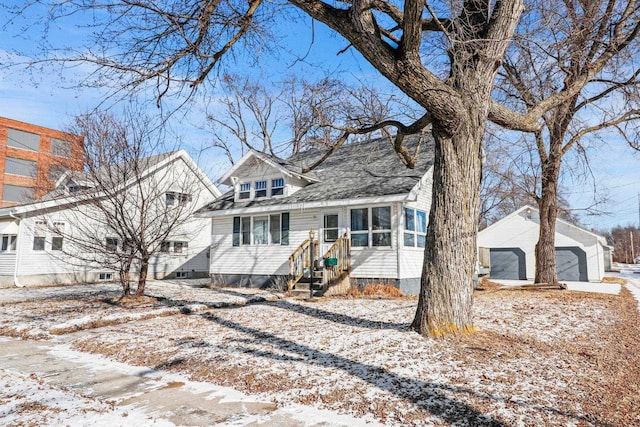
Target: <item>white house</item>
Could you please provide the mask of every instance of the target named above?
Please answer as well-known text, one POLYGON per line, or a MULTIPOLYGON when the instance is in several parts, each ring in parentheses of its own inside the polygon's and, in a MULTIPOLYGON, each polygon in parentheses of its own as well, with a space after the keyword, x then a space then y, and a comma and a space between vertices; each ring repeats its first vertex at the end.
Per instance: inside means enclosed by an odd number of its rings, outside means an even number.
MULTIPOLYGON (((535 272, 535 247, 538 240, 539 228, 539 209, 529 206, 524 206, 478 233, 478 246, 490 250, 490 277, 496 279, 508 279, 533 280, 535 272)), ((564 281, 600 281, 611 266, 612 247, 608 246, 605 238, 558 218, 556 222, 555 238, 557 271, 558 279, 564 281)))
POLYGON ((419 148, 416 167, 410 170, 401 162, 389 139, 384 138, 351 143, 343 146, 315 169, 307 171, 327 150, 313 149, 283 161, 251 150, 220 179, 232 189, 200 211, 198 215, 212 218, 211 274, 214 283, 225 285, 254 286, 289 286, 290 290, 302 276, 308 275, 310 231, 314 233, 318 250, 316 258, 327 259, 322 281, 328 287, 331 280, 348 278, 350 283, 390 282, 409 295, 419 291, 432 182, 433 147, 431 137, 407 138, 410 150, 419 148))
MULTIPOLYGON (((92 190, 92 179, 75 172, 65 174, 58 180, 56 190, 38 201, 0 210, 0 286, 32 286, 91 282, 101 280, 118 280, 114 270, 69 256, 70 250, 80 246, 74 239, 80 234, 80 230, 95 229, 97 238, 104 238, 106 248, 112 246, 118 252, 124 245, 105 224, 104 215, 92 203, 96 198, 105 197, 99 190, 92 190)), ((193 217, 192 212, 211 202, 221 194, 185 151, 180 151, 148 157, 139 163, 144 165, 144 170, 118 185, 117 194, 135 195, 142 191, 162 195, 154 202, 168 212, 167 207, 180 203, 191 218, 172 230, 161 243, 161 249, 151 260, 148 278, 193 277, 207 277, 209 273, 210 220, 193 217), (189 185, 188 190, 183 189, 187 181, 189 185)), ((127 210, 135 211, 141 206, 128 206, 127 210)), ((118 165, 126 169, 131 165, 118 165)))

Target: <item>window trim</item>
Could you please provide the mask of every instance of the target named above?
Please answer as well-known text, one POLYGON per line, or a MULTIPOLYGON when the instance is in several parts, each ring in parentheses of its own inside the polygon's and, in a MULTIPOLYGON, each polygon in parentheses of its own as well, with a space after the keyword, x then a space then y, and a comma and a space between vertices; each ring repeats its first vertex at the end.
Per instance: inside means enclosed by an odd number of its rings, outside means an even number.
POLYGON ((251 198, 251 182, 244 182, 239 184, 238 191, 238 200, 250 200, 251 198))
POLYGON ((232 246, 236 247, 258 245, 256 246, 278 245, 285 246, 289 245, 290 217, 289 212, 281 212, 279 213, 266 213, 258 215, 238 216, 233 216, 233 225, 232 246), (267 219, 266 232, 266 243, 262 243, 256 244, 254 230, 256 217, 262 220, 267 219), (279 239, 277 243, 273 240, 272 218, 277 215, 279 216, 280 226, 279 239))
POLYGON ((110 272, 99 272, 98 275, 98 280, 101 281, 113 281, 114 273, 110 272))
POLYGON ((392 205, 378 205, 380 206, 362 207, 354 207, 349 210, 350 232, 350 237, 351 247, 357 249, 366 248, 370 249, 375 248, 386 248, 390 249, 394 247, 393 238, 393 210, 392 205), (373 210, 385 208, 389 210, 389 228, 380 228, 374 229, 373 224, 373 210), (366 228, 354 230, 353 223, 353 211, 357 211, 355 210, 366 211, 365 224, 366 228), (381 235, 384 234, 389 234, 389 245, 376 245, 374 239, 374 235, 381 235), (353 238, 355 236, 366 236, 367 240, 367 245, 355 245, 353 238))
POLYGON ((0 234, 0 254, 9 254, 17 252, 17 234, 0 234), (6 249, 2 249, 5 247, 5 238, 6 240, 6 249))
POLYGON ((267 184, 268 180, 263 180, 259 181, 255 181, 254 184, 254 197, 255 199, 262 198, 266 198, 268 193, 267 184))
POLYGON ((426 237, 428 225, 428 221, 427 212, 423 210, 412 207, 405 206, 403 209, 403 246, 407 248, 414 248, 422 250, 426 245, 426 237), (424 232, 417 231, 418 219, 418 212, 424 214, 424 232), (414 230, 407 228, 407 214, 409 211, 412 212, 413 218, 414 230), (413 240, 413 245, 407 245, 407 236, 412 236, 413 240), (424 239, 425 243, 423 246, 419 245, 419 239, 421 236, 424 239))
POLYGON ((284 178, 280 177, 281 178, 272 178, 271 181, 271 186, 270 193, 271 197, 284 196, 285 182, 284 178), (274 190, 278 191, 278 194, 274 194, 274 190), (277 181, 278 184, 282 183, 280 184, 282 185, 275 185, 277 181))

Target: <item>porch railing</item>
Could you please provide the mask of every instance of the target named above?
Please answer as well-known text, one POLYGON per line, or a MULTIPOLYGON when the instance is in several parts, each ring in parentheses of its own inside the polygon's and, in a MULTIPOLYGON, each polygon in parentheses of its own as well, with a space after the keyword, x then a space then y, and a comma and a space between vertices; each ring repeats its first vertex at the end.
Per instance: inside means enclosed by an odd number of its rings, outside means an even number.
MULTIPOLYGON (((311 241, 307 239, 289 256, 289 279, 288 288, 290 292, 296 283, 304 276, 305 272, 312 274, 311 261, 311 254, 310 245, 311 241)), ((318 259, 318 242, 314 240, 314 259, 318 259)))
POLYGON ((347 236, 338 238, 334 244, 330 247, 323 257, 324 260, 331 259, 337 259, 337 265, 326 265, 323 272, 323 286, 325 289, 342 279, 349 271, 351 262, 350 257, 350 240, 347 236))

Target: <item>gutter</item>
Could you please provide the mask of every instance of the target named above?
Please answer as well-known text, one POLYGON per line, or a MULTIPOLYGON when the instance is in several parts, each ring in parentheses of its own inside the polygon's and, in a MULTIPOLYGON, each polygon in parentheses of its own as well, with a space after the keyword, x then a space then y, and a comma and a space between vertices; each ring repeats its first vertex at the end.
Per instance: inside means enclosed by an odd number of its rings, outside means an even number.
POLYGON ((18 221, 18 233, 16 239, 16 254, 14 268, 13 280, 15 286, 22 288, 25 286, 19 282, 18 277, 18 271, 21 245, 20 245, 22 226, 22 222, 20 218, 16 216, 13 211, 9 211, 9 215, 13 218, 18 221))

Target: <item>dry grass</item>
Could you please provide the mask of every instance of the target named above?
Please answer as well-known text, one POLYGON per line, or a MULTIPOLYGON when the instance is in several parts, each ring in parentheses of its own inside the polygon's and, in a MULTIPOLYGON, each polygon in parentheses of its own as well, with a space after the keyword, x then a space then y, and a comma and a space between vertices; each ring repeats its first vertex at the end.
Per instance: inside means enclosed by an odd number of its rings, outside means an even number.
POLYGON ((615 283, 623 285, 625 285, 627 282, 628 281, 623 278, 619 277, 612 277, 606 276, 602 278, 601 282, 604 283, 615 283))
POLYGON ((350 288, 347 292, 347 297, 358 297, 381 298, 398 298, 404 296, 401 290, 396 287, 395 286, 383 283, 376 284, 370 284, 366 286, 362 291, 354 288, 350 288))
MULTIPOLYGON (((429 341, 407 330, 416 306, 409 297, 399 298, 397 288, 377 283, 347 298, 327 298, 312 304, 289 299, 226 309, 211 309, 190 315, 176 311, 174 317, 132 321, 130 327, 110 326, 90 334, 68 335, 75 348, 104 355, 117 361, 185 374, 194 380, 207 381, 251 393, 263 393, 277 404, 300 403, 357 415, 373 415, 376 420, 391 425, 577 425, 627 426, 640 425, 640 321, 636 301, 624 288, 621 295, 589 294, 557 290, 477 292, 474 319, 478 333, 429 341)), ((31 316, 44 316, 52 322, 60 319, 60 314, 85 316, 92 313, 135 311, 146 312, 145 303, 154 304, 153 300, 139 302, 144 309, 126 308, 110 299, 93 299, 18 304, 31 316)), ((491 290, 493 282, 482 280, 480 285, 491 290)), ((184 300, 186 295, 179 293, 174 298, 184 300)))
POLYGON ((476 290, 482 291, 495 290, 499 289, 503 287, 503 285, 499 284, 490 280, 486 277, 482 277, 479 281, 476 290))

